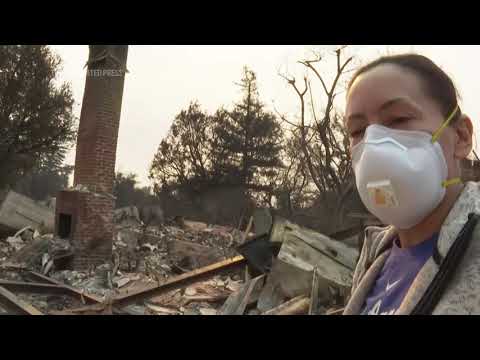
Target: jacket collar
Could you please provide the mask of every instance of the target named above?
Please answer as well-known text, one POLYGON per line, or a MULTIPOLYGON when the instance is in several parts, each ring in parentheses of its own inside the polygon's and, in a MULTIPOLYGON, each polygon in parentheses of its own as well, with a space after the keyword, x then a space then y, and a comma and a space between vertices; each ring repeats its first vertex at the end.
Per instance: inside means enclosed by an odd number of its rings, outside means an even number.
MULTIPOLYGON (((480 213, 480 188, 478 183, 468 182, 446 218, 440 230, 437 246, 438 252, 443 259, 446 256, 461 230, 468 220, 468 214, 472 212, 480 213)), ((410 314, 413 309, 420 300, 440 268, 431 257, 425 264, 419 272, 416 277, 406 295, 396 314, 401 315, 410 314)))
MULTIPOLYGON (((381 271, 390 252, 384 250, 391 247, 393 239, 397 236, 398 232, 394 227, 390 226, 377 235, 377 239, 366 238, 365 241, 367 256, 362 272, 360 281, 353 291, 350 299, 345 309, 344 314, 359 314, 364 302, 381 271), (371 248, 373 243, 375 244, 373 249, 371 248)), ((480 213, 480 183, 467 182, 459 197, 450 211, 441 228, 437 244, 439 254, 444 258, 464 225, 468 219, 468 214, 472 212, 480 213)), ((422 297, 438 271, 438 265, 430 258, 419 272, 406 295, 396 314, 409 314, 413 309, 422 297)))

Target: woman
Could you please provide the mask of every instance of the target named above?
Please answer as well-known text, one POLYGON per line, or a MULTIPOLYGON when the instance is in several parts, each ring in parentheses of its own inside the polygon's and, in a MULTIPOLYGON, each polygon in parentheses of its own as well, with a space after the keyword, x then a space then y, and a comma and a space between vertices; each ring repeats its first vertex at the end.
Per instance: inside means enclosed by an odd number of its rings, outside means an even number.
POLYGON ((460 110, 455 86, 447 74, 426 57, 414 54, 381 57, 357 71, 348 87, 345 123, 350 140, 350 148, 358 191, 365 206, 384 223, 390 225, 385 228, 367 227, 365 241, 353 279, 352 294, 343 314, 480 314, 480 225, 475 227, 480 209, 480 189, 477 183, 461 183, 460 161, 468 156, 472 149, 473 122, 460 110))

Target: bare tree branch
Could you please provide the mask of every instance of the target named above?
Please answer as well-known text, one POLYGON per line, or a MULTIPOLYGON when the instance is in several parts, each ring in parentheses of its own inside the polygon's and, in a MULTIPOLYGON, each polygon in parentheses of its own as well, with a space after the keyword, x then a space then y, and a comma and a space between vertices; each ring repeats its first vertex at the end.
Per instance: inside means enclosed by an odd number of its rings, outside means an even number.
MULTIPOLYGON (((301 158, 291 161, 301 161, 302 165, 295 168, 294 172, 297 177, 300 170, 309 175, 302 178, 301 191, 307 191, 313 184, 317 191, 325 200, 326 192, 335 191, 343 202, 344 183, 351 174, 351 161, 348 151, 348 138, 342 127, 342 119, 336 110, 335 105, 338 95, 345 91, 340 85, 344 75, 352 70, 347 68, 354 58, 349 56, 344 60, 343 51, 346 46, 341 46, 332 52, 335 59, 333 83, 327 84, 318 64, 324 59, 319 55, 313 59, 303 60, 298 62, 314 75, 313 79, 317 79, 321 85, 322 89, 321 96, 326 96, 326 107, 320 111, 315 105, 311 79, 307 81, 307 76, 304 77, 304 86, 300 89, 294 77, 282 76, 293 89, 297 95, 300 105, 300 116, 297 122, 288 121, 284 115, 277 113, 284 122, 292 127, 291 133, 294 139, 299 143, 301 158), (306 124, 305 105, 310 107, 312 120, 310 125, 306 124), (309 96, 310 104, 305 104, 305 95, 309 96)), ((291 181, 290 185, 299 186, 298 181, 291 181)), ((293 168, 289 167, 288 174, 292 173, 293 168)))
POLYGON ((329 91, 322 77, 319 73, 317 69, 311 64, 315 63, 320 62, 321 58, 317 59, 319 60, 309 61, 299 61, 299 63, 303 65, 312 70, 320 81, 324 90, 328 97, 329 91))
MULTIPOLYGON (((276 108, 274 104, 273 107, 275 112, 279 117, 282 121, 290 125, 296 129, 293 131, 297 131, 300 127, 300 125, 294 123, 286 119, 285 115, 281 114, 276 108)), ((314 128, 308 125, 305 125, 306 128, 310 130, 314 130, 314 128)))

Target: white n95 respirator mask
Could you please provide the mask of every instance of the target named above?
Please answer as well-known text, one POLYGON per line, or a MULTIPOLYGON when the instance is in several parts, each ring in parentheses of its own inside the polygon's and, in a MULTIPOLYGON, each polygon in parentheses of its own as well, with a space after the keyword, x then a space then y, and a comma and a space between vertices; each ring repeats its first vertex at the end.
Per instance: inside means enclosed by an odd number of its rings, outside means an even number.
MULTIPOLYGON (((383 223, 393 225, 399 229, 408 229, 418 224, 438 206, 445 196, 446 186, 460 182, 458 178, 447 181, 448 172, 447 165, 441 146, 436 140, 438 133, 433 135, 422 131, 398 130, 375 124, 367 127, 363 140, 352 148, 352 163, 356 179, 356 185, 363 203, 370 212, 380 219, 383 223)), ((443 130, 443 125, 439 130, 443 130)))

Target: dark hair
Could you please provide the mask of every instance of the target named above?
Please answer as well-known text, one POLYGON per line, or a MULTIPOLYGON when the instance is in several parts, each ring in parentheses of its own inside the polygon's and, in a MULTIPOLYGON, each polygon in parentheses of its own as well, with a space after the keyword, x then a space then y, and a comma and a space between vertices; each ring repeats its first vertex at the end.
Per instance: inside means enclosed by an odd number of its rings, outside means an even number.
MULTIPOLYGON (((439 105, 442 113, 445 117, 449 116, 458 104, 458 93, 452 80, 444 71, 428 58, 424 56, 416 54, 399 54, 401 55, 385 56, 380 58, 362 67, 355 73, 348 86, 348 91, 357 77, 382 64, 393 64, 404 68, 413 72, 421 78, 424 84, 426 93, 439 105)), ((462 111, 458 110, 451 122, 452 123, 459 119, 462 111)))

